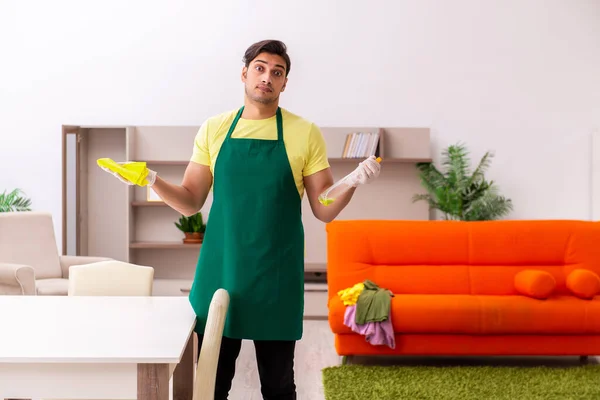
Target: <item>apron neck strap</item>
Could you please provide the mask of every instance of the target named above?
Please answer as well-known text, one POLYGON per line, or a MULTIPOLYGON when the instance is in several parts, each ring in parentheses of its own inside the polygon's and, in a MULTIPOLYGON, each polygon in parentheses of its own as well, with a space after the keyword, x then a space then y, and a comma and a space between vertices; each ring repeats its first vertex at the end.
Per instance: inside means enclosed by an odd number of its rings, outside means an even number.
POLYGON ((283 142, 283 125, 281 108, 279 106, 276 113, 277 126, 278 140, 278 142, 283 142))
MULTIPOLYGON (((277 138, 278 142, 283 142, 283 125, 281 108, 279 106, 276 111, 277 131, 277 138)), ((244 105, 238 111, 230 127, 225 140, 230 139, 233 132, 244 110, 244 105)))

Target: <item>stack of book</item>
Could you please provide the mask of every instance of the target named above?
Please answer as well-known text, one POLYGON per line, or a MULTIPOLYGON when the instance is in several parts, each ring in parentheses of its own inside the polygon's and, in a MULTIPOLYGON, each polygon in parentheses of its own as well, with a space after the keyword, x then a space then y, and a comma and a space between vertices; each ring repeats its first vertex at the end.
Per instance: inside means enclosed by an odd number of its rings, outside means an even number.
POLYGON ((379 140, 379 132, 354 132, 347 135, 344 147, 342 154, 342 158, 366 158, 376 154, 379 140))

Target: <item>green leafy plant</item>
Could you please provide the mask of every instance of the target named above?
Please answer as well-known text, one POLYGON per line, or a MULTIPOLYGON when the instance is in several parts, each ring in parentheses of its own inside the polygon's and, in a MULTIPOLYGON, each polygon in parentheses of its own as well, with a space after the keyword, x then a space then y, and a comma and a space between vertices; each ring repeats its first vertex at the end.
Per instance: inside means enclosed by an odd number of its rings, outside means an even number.
POLYGON ((25 196, 25 194, 19 189, 15 189, 8 193, 5 190, 4 193, 0 194, 0 212, 14 212, 31 211, 31 200, 25 196))
POLYGON ((181 231, 185 233, 204 233, 206 228, 205 224, 204 224, 201 211, 189 217, 183 215, 179 218, 178 222, 175 222, 176 227, 181 231))
POLYGON ((416 163, 422 186, 427 190, 427 194, 418 194, 413 197, 413 202, 422 201, 427 201, 431 209, 439 210, 446 220, 481 221, 498 219, 507 215, 513 208, 512 201, 500 195, 497 187, 493 181, 487 181, 484 175, 489 167, 493 156, 490 152, 486 152, 475 169, 471 173, 470 166, 470 161, 466 147, 460 143, 455 145, 451 145, 443 151, 442 165, 445 169, 441 172, 432 162, 416 163))

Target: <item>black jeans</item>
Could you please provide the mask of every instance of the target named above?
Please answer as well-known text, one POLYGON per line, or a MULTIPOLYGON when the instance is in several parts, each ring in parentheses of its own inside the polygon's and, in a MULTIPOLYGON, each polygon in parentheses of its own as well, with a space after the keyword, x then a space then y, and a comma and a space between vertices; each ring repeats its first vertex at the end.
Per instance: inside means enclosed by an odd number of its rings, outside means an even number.
MULTIPOLYGON (((254 343, 263 400, 297 400, 296 389, 294 377, 294 367, 295 341, 259 341, 255 340, 254 343)), ((223 337, 220 350, 215 389, 215 400, 227 400, 235 373, 236 361, 241 349, 241 339, 234 339, 223 337)), ((198 347, 200 350, 202 343, 202 335, 198 335, 198 347)))

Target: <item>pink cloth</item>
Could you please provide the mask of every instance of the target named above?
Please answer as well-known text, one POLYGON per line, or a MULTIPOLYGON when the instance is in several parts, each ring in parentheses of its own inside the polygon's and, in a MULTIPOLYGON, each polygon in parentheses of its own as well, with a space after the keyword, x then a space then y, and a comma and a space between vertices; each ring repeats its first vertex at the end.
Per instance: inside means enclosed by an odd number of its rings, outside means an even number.
POLYGON ((368 322, 365 324, 357 325, 355 321, 356 305, 351 305, 346 307, 344 319, 344 325, 352 329, 352 331, 365 336, 366 341, 373 345, 386 345, 393 349, 395 348, 395 338, 391 318, 391 311, 389 314, 387 320, 380 322, 368 322))

